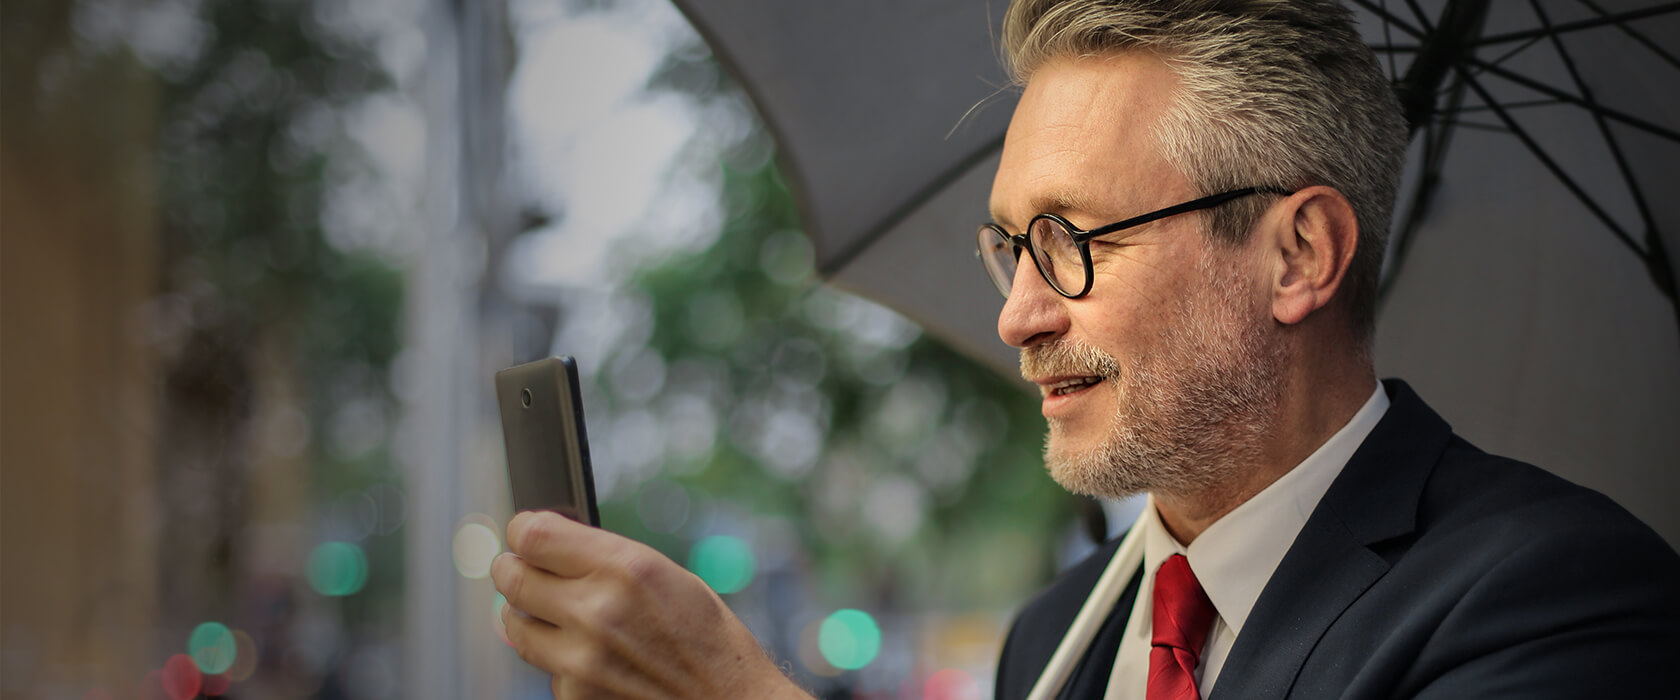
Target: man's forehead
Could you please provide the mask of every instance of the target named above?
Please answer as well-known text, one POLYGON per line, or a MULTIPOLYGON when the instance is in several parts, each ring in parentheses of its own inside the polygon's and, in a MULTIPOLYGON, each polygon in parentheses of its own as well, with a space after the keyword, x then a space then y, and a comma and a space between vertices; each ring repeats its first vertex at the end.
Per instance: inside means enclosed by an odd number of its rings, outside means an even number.
POLYGON ((1012 118, 989 205, 993 220, 1012 231, 1038 213, 1091 214, 1097 218, 1124 214, 1136 208, 1180 193, 1182 181, 1160 156, 1153 131, 1176 90, 1177 77, 1165 63, 1151 53, 1132 52, 1111 55, 1052 59, 1033 73, 1012 118))

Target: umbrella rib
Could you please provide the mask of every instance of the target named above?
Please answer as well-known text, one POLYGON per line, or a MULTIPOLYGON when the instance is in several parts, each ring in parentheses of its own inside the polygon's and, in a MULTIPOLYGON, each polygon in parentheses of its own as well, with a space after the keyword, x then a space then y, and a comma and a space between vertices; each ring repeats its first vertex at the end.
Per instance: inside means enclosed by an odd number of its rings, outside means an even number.
POLYGON ((1427 15, 1415 0, 1405 0, 1405 3, 1412 12, 1414 16, 1421 26, 1425 33, 1433 33, 1435 29, 1429 20, 1427 15))
MULTIPOLYGON (((1680 142, 1680 133, 1633 116, 1594 103, 1514 72, 1472 57, 1466 59, 1466 63, 1486 72, 1592 112, 1675 142, 1680 142)), ((1460 73, 1465 75, 1467 80, 1471 78, 1466 72, 1465 66, 1457 66, 1460 73)))
MULTIPOLYGON (((1395 82, 1395 89, 1410 129, 1414 131, 1436 115, 1439 98, 1434 92, 1440 87, 1455 65, 1462 60, 1468 41, 1480 31, 1490 0, 1467 0, 1462 3, 1447 6, 1433 31, 1433 35, 1416 55, 1404 75, 1395 82)), ((1414 0, 1406 0, 1420 20, 1426 20, 1414 0)), ((1460 88, 1451 85, 1449 95, 1458 95, 1460 88)))
MULTIPOLYGON (((1416 190, 1408 207, 1389 273, 1389 283, 1398 276, 1426 210, 1440 181, 1440 175, 1446 156, 1446 150, 1454 130, 1436 119, 1415 119, 1408 113, 1412 133, 1420 127, 1424 130, 1423 159, 1422 170, 1416 190)), ((1461 110, 1464 94, 1460 78, 1446 95, 1447 105, 1441 114, 1455 114, 1461 110)), ((1384 282, 1378 296, 1386 295, 1389 284, 1384 282)), ((1419 58, 1428 54, 1420 47, 1419 58)), ((1460 21, 1464 21, 1463 16, 1453 13, 1460 21)), ((1471 14, 1478 14, 1474 8, 1469 8, 1471 14)), ((1404 27, 1404 23, 1395 21, 1404 27)))
MULTIPOLYGON (((1594 19, 1581 20, 1557 25, 1554 30, 1559 33, 1577 31, 1626 22, 1680 11, 1680 1, 1663 5, 1625 12, 1618 15, 1607 15, 1594 19)), ((1485 46, 1512 41, 1522 40, 1545 34, 1548 30, 1541 28, 1512 32, 1484 37, 1475 44, 1479 46, 1485 46)))
MULTIPOLYGON (((1395 59, 1395 52, 1387 52, 1388 67, 1391 78, 1399 75, 1395 59)), ((1383 32, 1385 44, 1389 46, 1393 46, 1392 29, 1391 24, 1385 21, 1383 24, 1383 32)), ((1383 0, 1382 5, 1386 11, 1387 0, 1383 0)))
POLYGON ((914 210, 956 181, 981 162, 993 156, 1002 148, 1004 136, 1000 134, 975 151, 927 185, 921 188, 882 218, 878 223, 868 229, 865 234, 848 246, 832 260, 818 269, 821 275, 830 276, 845 268, 868 248, 884 236, 898 223, 909 216, 914 210))
POLYGON ((1643 260, 1646 254, 1622 228, 1574 179, 1568 176, 1557 162, 1551 158, 1544 148, 1503 109, 1493 99, 1484 86, 1461 67, 1457 67, 1466 82, 1524 144, 1535 157, 1585 206, 1605 225, 1609 232, 1643 260))
POLYGON ((1503 126, 1499 125, 1476 122, 1456 120, 1441 120, 1438 122, 1445 126, 1459 127, 1498 133, 1510 133, 1509 129, 1503 126))
MULTIPOLYGON (((1623 151, 1603 115, 1594 112, 1592 117, 1611 154, 1632 198, 1649 235, 1655 235, 1655 225, 1644 194, 1633 174, 1623 151)), ((1559 34, 1552 33, 1550 39, 1582 97, 1593 100, 1592 91, 1580 74, 1577 64, 1559 34)), ((1537 0, 1529 0, 1544 27, 1551 26, 1549 17, 1539 5, 1537 0)))
POLYGON ((1536 37, 1518 45, 1490 62, 1496 65, 1502 64, 1511 58, 1526 50, 1542 40, 1541 37, 1536 37))
MULTIPOLYGON (((1515 55, 1520 54, 1534 45, 1538 44, 1542 40, 1535 36, 1534 39, 1530 39, 1511 50, 1508 50, 1495 59, 1489 62, 1495 65, 1504 64, 1505 60, 1510 60, 1515 55)), ((1457 91, 1458 86, 1446 86, 1435 92, 1435 94, 1447 94, 1450 92, 1457 91)), ((1479 68, 1476 72, 1480 72, 1479 68)))
MULTIPOLYGON (((1624 23, 1617 23, 1617 27, 1630 37, 1663 59, 1672 66, 1680 69, 1680 59, 1665 50, 1643 34, 1624 23)), ((1591 0, 1580 0, 1584 5, 1603 17, 1611 17, 1610 13, 1591 0)))
MULTIPOLYGON (((1656 223, 1639 182, 1634 176, 1623 149, 1603 116, 1595 113, 1593 117, 1596 125, 1610 152, 1645 227, 1645 250, 1642 257, 1658 287, 1672 298, 1675 294, 1672 287, 1673 272, 1664 254, 1656 223)), ((1560 34, 1552 33, 1551 40, 1577 88, 1585 98, 1592 99, 1591 91, 1582 78, 1572 55, 1568 50, 1560 34)), ((1529 0, 1544 25, 1550 26, 1550 19, 1539 5, 1537 0, 1529 0)))
POLYGON ((1349 0, 1356 5, 1372 13, 1386 22, 1408 34, 1413 38, 1422 41, 1426 33, 1404 21, 1386 9, 1386 4, 1380 7, 1367 0, 1349 0))
MULTIPOLYGON (((1535 100, 1504 103, 1502 106, 1508 109, 1550 106, 1564 104, 1564 101, 1553 99, 1539 99, 1535 100)), ((1486 105, 1471 107, 1465 107, 1458 110, 1459 113, 1470 112, 1479 112, 1489 110, 1486 105)))

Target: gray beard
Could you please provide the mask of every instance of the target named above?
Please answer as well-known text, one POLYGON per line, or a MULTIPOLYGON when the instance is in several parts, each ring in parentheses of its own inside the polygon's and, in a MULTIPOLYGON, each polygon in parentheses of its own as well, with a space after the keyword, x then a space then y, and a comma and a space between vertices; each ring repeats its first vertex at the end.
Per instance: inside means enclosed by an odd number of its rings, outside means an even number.
MULTIPOLYGON (((1208 286, 1180 297, 1176 322, 1158 336, 1154 353, 1132 359, 1123 369, 1111 355, 1077 341, 1061 341, 1035 349, 1031 367, 1062 367, 1065 371, 1048 373, 1098 375, 1116 383, 1119 404, 1110 432, 1099 446, 1087 450, 1059 449, 1054 438, 1059 421, 1052 418, 1045 446, 1045 463, 1052 477, 1068 491, 1114 500, 1146 491, 1170 494, 1205 493, 1231 483, 1233 475, 1259 459, 1265 438, 1276 423, 1282 395, 1281 371, 1287 354, 1267 320, 1250 310, 1238 308, 1242 299, 1218 295, 1243 288, 1233 272, 1202 271, 1208 286)), ((1023 368, 1030 366, 1024 351, 1023 368)))

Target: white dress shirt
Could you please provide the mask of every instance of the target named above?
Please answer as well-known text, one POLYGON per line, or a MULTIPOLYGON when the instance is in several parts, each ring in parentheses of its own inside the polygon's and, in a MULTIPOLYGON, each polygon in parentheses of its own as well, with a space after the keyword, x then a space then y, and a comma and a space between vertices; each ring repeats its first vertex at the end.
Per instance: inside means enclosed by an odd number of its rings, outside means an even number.
POLYGON ((1153 584, 1156 570, 1170 555, 1183 553, 1218 613, 1196 672, 1197 686, 1203 699, 1210 694, 1221 669, 1259 595, 1325 492, 1390 405, 1380 382, 1370 398, 1340 430, 1301 463, 1248 500, 1212 524, 1187 547, 1174 540, 1161 522, 1152 497, 1133 528, 1143 528, 1143 577, 1115 661, 1105 697, 1110 700, 1145 697, 1151 648, 1153 584))

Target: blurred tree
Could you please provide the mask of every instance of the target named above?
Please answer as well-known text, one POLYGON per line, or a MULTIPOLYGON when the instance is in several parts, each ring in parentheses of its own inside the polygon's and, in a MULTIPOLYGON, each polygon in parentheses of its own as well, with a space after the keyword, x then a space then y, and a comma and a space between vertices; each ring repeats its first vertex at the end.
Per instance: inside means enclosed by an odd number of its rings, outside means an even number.
MULTIPOLYGON (((1010 607, 1052 571, 1055 550, 1073 517, 1073 500, 1044 475, 1038 453, 1044 428, 1035 403, 1016 385, 921 334, 911 323, 869 302, 818 284, 811 270, 811 249, 790 196, 769 156, 761 128, 727 155, 719 174, 725 216, 716 242, 699 254, 678 256, 638 273, 634 282, 652 311, 648 344, 622 347, 600 371, 612 412, 647 411, 659 417, 668 477, 753 517, 784 521, 815 566, 825 600, 955 610, 1010 607), (646 398, 650 370, 659 375, 657 398, 646 398)), ((743 99, 705 50, 675 50, 653 82, 653 89, 683 92, 704 104, 743 99)), ((650 530, 638 517, 634 498, 606 505, 610 525, 680 554, 686 544, 679 536, 650 530)))
POLYGON ((332 2, 255 3, 221 0, 203 3, 186 20, 196 47, 156 66, 164 84, 159 141, 162 223, 161 297, 152 305, 163 369, 160 475, 166 509, 163 600, 164 619, 179 626, 241 613, 256 616, 240 623, 276 631, 261 643, 283 650, 289 642, 286 621, 265 618, 313 607, 302 561, 292 554, 289 571, 272 570, 273 549, 309 548, 326 539, 361 540, 373 564, 366 588, 340 611, 350 644, 330 644, 316 658, 277 654, 271 682, 313 684, 330 675, 343 653, 378 628, 396 626, 391 602, 401 591, 401 539, 373 535, 362 493, 372 485, 396 481, 385 435, 393 409, 388 369, 400 345, 401 277, 397 269, 370 252, 333 245, 323 233, 323 210, 334 173, 361 167, 344 127, 346 110, 390 85, 363 43, 333 25, 332 2), (297 528, 290 543, 259 539, 252 526, 297 528))
MULTIPOLYGON (((84 153, 100 152, 116 186, 85 189, 91 211, 119 208, 149 218, 143 255, 128 255, 127 230, 86 231, 118 274, 140 278, 153 298, 113 314, 136 347, 114 342, 104 350, 122 360, 140 354, 150 379, 145 400, 110 410, 146 430, 156 469, 127 497, 155 500, 155 529, 117 529, 106 534, 156 553, 155 582, 155 630, 137 635, 151 664, 185 651, 188 630, 208 619, 250 628, 267 653, 261 674, 278 687, 318 684, 331 676, 349 641, 399 624, 392 599, 401 593, 401 539, 383 536, 369 487, 396 481, 386 435, 393 407, 389 368, 399 347, 403 288, 400 272, 378 254, 332 242, 322 226, 327 195, 344 174, 363 166, 345 127, 345 112, 390 85, 364 43, 338 26, 342 9, 337 2, 126 1, 20 2, 5 6, 7 179, 82 166, 84 153), (375 565, 363 593, 340 604, 311 593, 303 569, 309 546, 329 537, 361 541, 375 565), (310 607, 325 610, 341 638, 307 659, 294 654, 290 616, 310 607), (114 190, 128 192, 145 205, 99 200, 114 190)), ((104 586, 123 586, 124 571, 102 573, 104 586)))

